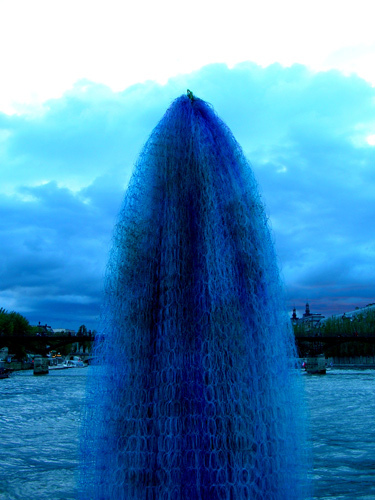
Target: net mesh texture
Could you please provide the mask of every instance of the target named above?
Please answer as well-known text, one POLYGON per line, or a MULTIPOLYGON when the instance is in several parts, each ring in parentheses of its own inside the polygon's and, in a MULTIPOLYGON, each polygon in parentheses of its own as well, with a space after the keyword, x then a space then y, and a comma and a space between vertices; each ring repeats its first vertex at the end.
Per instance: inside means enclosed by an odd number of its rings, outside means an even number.
POLYGON ((101 331, 95 346, 96 365, 90 371, 82 430, 80 499, 87 500, 298 500, 306 497, 303 411, 302 392, 296 371, 293 333, 286 313, 275 253, 266 215, 250 165, 229 129, 204 100, 183 96, 174 101, 147 141, 136 164, 115 229, 106 277, 101 331))

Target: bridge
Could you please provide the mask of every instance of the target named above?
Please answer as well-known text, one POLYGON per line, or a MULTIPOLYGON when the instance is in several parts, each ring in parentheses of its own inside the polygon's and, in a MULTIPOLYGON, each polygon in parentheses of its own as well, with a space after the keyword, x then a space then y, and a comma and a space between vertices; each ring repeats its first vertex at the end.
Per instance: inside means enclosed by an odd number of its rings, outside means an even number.
POLYGON ((10 345, 24 346, 27 349, 33 350, 37 353, 44 353, 52 349, 57 350, 61 347, 71 344, 77 344, 82 345, 88 342, 92 342, 96 339, 94 335, 54 335, 39 334, 35 335, 0 335, 0 348, 10 345))
POLYGON ((315 353, 313 354, 323 353, 326 348, 337 346, 348 342, 359 343, 375 344, 375 333, 365 336, 351 335, 322 336, 321 335, 307 336, 296 335, 295 338, 297 347, 300 352, 303 343, 308 343, 312 345, 309 351, 315 353))
MULTIPOLYGON (((14 345, 23 346, 27 349, 32 349, 36 352, 42 353, 52 349, 57 350, 63 346, 76 343, 80 345, 89 342, 91 343, 95 341, 95 335, 78 335, 74 336, 68 335, 49 335, 42 334, 38 335, 0 335, 0 347, 7 347, 9 344, 14 345)), ((342 335, 331 336, 311 335, 295 335, 296 344, 299 351, 307 350, 314 353, 323 353, 326 348, 340 345, 349 342, 375 344, 375 331, 372 335, 362 336, 354 335, 356 336, 342 335), (311 345, 308 349, 303 345, 307 343, 311 345)))

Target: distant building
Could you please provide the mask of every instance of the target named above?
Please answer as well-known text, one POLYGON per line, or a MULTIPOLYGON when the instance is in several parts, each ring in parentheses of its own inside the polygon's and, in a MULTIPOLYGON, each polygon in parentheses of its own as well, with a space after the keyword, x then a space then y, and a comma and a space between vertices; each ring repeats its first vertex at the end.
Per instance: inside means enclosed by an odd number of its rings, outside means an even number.
POLYGON ((67 335, 76 336, 76 331, 71 329, 62 328, 54 329, 50 326, 46 324, 42 325, 39 321, 39 325, 33 326, 33 328, 37 328, 37 334, 39 334, 43 336, 60 335, 67 335))
POLYGON ((332 315, 331 317, 335 319, 347 319, 352 320, 361 315, 367 316, 366 315, 371 311, 375 311, 375 303, 371 303, 361 308, 357 307, 355 310, 347 312, 343 314, 332 315))
POLYGON ((47 324, 43 325, 39 321, 38 325, 32 327, 38 329, 38 333, 44 335, 50 335, 54 333, 52 327, 48 325, 47 324))
POLYGON ((309 304, 307 301, 305 308, 305 312, 302 317, 303 318, 298 318, 295 306, 293 309, 293 313, 291 319, 293 325, 303 324, 312 328, 316 328, 316 327, 320 326, 320 322, 326 317, 319 313, 311 313, 309 304))
POLYGON ((292 316, 291 318, 292 324, 297 324, 299 321, 299 319, 296 312, 296 308, 294 306, 292 316))
POLYGON ((76 331, 71 329, 67 329, 59 328, 57 329, 53 329, 53 333, 56 335, 65 335, 76 336, 76 331))
POLYGON ((297 315, 296 308, 294 307, 291 319, 292 325, 304 325, 308 327, 315 328, 322 326, 324 326, 325 321, 328 319, 340 319, 344 320, 353 321, 361 317, 365 317, 370 312, 375 313, 375 303, 368 304, 364 307, 360 308, 358 307, 354 310, 339 314, 333 315, 328 318, 318 313, 311 313, 309 303, 306 303, 305 312, 301 319, 297 315))

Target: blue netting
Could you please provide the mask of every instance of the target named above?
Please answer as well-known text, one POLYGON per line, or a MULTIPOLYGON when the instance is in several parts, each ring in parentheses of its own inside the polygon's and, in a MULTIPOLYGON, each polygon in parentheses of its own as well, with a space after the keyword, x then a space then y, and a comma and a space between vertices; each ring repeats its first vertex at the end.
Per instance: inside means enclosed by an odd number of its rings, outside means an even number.
POLYGON ((102 332, 104 339, 95 346, 98 362, 90 376, 82 443, 81 498, 96 500, 297 500, 305 497, 303 435, 293 336, 284 308, 276 260, 265 213, 251 169, 240 147, 227 127, 204 101, 183 96, 173 103, 152 133, 137 162, 115 230, 113 246, 107 272, 102 332))

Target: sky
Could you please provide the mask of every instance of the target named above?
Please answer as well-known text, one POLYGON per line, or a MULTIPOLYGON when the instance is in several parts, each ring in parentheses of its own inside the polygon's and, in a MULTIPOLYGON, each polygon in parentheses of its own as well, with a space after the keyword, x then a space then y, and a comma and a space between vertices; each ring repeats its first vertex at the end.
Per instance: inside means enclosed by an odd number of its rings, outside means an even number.
POLYGON ((230 127, 252 165, 269 216, 285 290, 288 311, 295 306, 300 316, 308 300, 311 310, 330 316, 375 302, 375 229, 375 32, 372 25, 371 2, 362 0, 347 5, 334 1, 265 1, 256 6, 244 1, 234 0, 228 5, 217 2, 139 1, 129 5, 115 0, 99 1, 0 0, 0 307, 22 313, 33 324, 46 323, 55 328, 97 328, 106 264, 111 244, 111 236, 131 172, 143 144, 172 101, 190 88, 197 96, 211 103, 220 117, 230 127))

